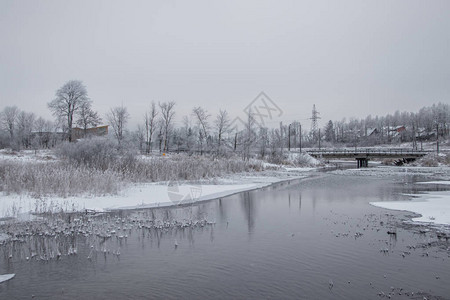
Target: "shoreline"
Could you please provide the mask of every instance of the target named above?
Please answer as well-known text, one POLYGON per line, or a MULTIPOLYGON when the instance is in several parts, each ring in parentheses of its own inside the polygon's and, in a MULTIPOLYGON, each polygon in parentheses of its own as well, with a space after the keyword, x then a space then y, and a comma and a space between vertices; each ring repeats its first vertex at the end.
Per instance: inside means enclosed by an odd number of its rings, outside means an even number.
POLYGON ((286 169, 281 171, 275 171, 258 174, 233 174, 226 177, 210 179, 204 182, 195 183, 178 181, 172 182, 143 183, 130 185, 115 195, 94 196, 52 197, 34 198, 29 195, 0 195, 0 219, 12 219, 20 221, 28 221, 38 214, 45 213, 74 213, 86 211, 103 212, 164 207, 173 207, 194 204, 226 197, 240 193, 265 188, 280 183, 309 177, 312 171, 317 171, 318 168, 297 168, 293 170, 286 169))

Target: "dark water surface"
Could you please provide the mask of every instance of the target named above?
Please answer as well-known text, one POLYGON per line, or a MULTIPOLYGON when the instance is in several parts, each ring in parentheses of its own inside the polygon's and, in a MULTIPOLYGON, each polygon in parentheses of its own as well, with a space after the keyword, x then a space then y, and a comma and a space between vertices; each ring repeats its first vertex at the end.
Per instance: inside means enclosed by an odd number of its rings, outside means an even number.
POLYGON ((401 221, 408 218, 408 213, 390 211, 371 206, 368 202, 404 200, 402 193, 417 193, 419 188, 431 190, 439 188, 411 184, 416 178, 411 177, 384 179, 319 174, 311 178, 283 183, 270 187, 185 207, 117 212, 97 217, 95 222, 105 227, 116 226, 119 230, 109 238, 89 237, 65 237, 77 246, 77 255, 67 255, 65 247, 60 259, 25 259, 32 249, 51 249, 54 242, 51 237, 38 243, 36 239, 13 246, 3 246, 0 259, 0 273, 17 273, 15 278, 0 285, 0 299, 45 299, 140 299, 161 298, 165 299, 224 298, 253 299, 381 299, 391 293, 392 299, 431 299, 450 297, 450 260, 446 241, 438 241, 435 232, 420 233, 417 227, 403 226, 401 221), (146 227, 145 219, 168 221, 206 220, 213 224, 200 223, 195 226, 170 226, 161 229, 146 227), (387 230, 396 231, 396 235, 388 235, 387 230))

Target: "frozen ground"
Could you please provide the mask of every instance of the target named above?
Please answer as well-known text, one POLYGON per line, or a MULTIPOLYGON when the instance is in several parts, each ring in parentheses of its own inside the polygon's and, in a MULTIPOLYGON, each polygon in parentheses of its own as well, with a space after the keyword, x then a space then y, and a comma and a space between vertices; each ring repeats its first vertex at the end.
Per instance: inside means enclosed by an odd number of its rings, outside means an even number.
POLYGON ((100 211, 168 206, 182 204, 186 204, 218 198, 240 192, 264 187, 285 180, 304 177, 314 168, 291 168, 279 171, 264 172, 258 175, 231 175, 227 177, 197 182, 164 182, 132 185, 124 189, 117 195, 108 195, 96 197, 83 196, 62 198, 63 197, 48 197, 37 199, 27 195, 0 195, 0 218, 17 218, 23 220, 30 218, 30 213, 55 212, 65 212, 91 210, 100 211))

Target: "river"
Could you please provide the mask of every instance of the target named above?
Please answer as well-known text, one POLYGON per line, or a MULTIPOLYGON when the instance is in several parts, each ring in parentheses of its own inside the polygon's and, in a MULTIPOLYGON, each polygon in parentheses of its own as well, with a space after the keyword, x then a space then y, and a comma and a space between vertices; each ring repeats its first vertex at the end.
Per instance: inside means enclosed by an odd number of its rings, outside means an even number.
POLYGON ((441 299, 450 296, 450 261, 447 242, 438 240, 435 232, 404 224, 410 217, 411 213, 386 210, 371 206, 368 202, 406 200, 406 194, 441 188, 436 186, 413 185, 415 181, 424 179, 411 176, 384 179, 316 173, 309 178, 280 183, 263 189, 245 192, 223 198, 181 207, 118 211, 90 217, 72 215, 67 222, 88 222, 93 234, 37 235, 30 235, 13 244, 1 246, 0 274, 15 273, 16 277, 0 285, 0 299, 130 299, 195 299, 237 299, 378 299, 389 295, 395 299, 441 299), (114 232, 103 238, 99 228, 118 228, 114 232), (76 255, 67 252, 72 246, 78 251, 76 255), (42 251, 31 258, 32 251, 42 251), (61 251, 60 257, 55 258, 56 251, 61 251))

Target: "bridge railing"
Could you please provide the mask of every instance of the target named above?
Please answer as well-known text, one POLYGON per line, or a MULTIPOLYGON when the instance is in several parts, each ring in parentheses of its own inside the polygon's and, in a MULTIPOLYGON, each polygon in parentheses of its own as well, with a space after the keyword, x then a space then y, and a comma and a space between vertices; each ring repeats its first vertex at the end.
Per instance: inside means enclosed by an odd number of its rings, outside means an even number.
POLYGON ((419 150, 403 149, 399 148, 381 149, 361 149, 352 150, 348 149, 313 149, 305 151, 310 154, 320 155, 321 154, 341 154, 339 155, 346 154, 367 154, 388 155, 386 154, 395 155, 425 155, 431 152, 429 151, 419 150))

